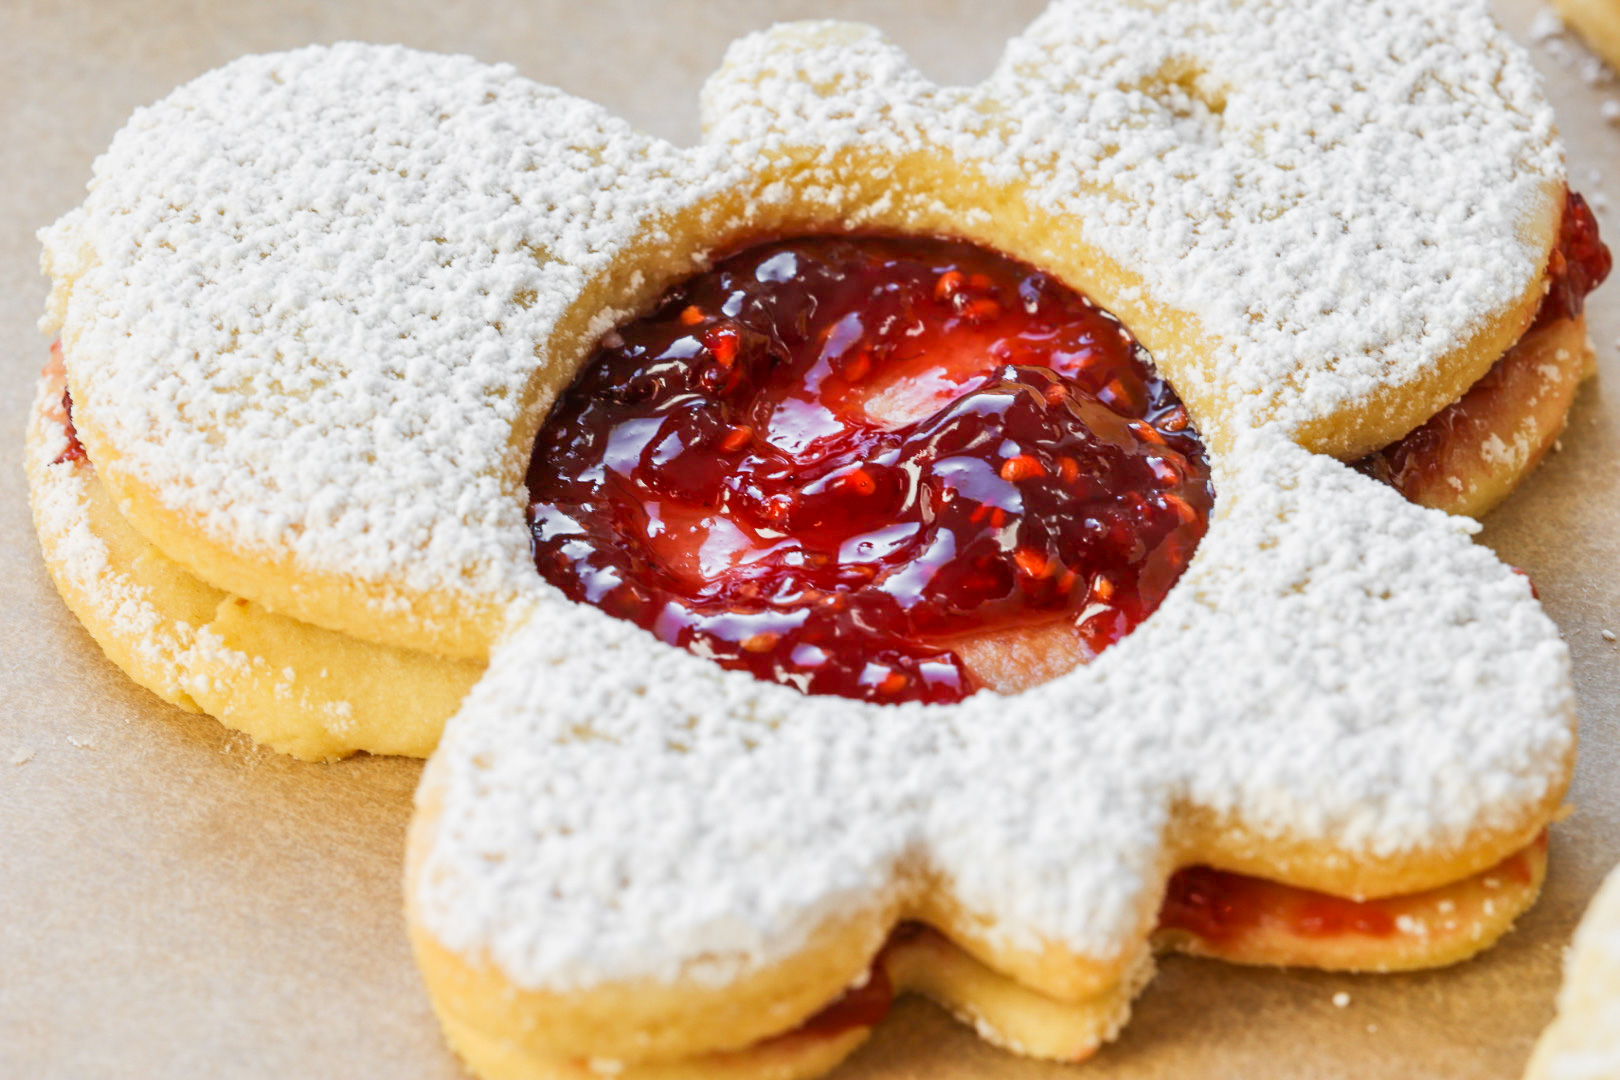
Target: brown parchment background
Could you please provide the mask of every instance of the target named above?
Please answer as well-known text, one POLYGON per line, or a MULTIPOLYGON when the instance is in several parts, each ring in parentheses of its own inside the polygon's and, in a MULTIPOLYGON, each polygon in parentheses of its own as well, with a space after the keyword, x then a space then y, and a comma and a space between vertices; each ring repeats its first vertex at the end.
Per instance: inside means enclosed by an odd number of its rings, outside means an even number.
MULTIPOLYGON (((133 108, 237 54, 357 37, 474 54, 608 105, 643 128, 684 143, 696 138, 696 91, 733 37, 780 19, 826 15, 878 23, 937 81, 973 82, 989 71, 1004 41, 1038 12, 1041 0, 669 0, 422 0, 388 3, 0 0, 0 1078, 341 1077, 447 1080, 462 1074, 441 1042, 405 941, 398 878, 416 762, 368 757, 331 766, 304 765, 260 750, 208 719, 188 717, 128 683, 68 614, 47 580, 29 522, 20 457, 25 410, 48 344, 33 327, 45 293, 32 232, 78 202, 93 159, 133 108)), ((1605 626, 1619 631, 1620 409, 1604 388, 1620 378, 1613 283, 1590 306, 1604 378, 1583 390, 1561 452, 1490 522, 1482 541, 1532 573, 1573 651, 1584 723, 1572 818, 1555 829, 1549 891, 1516 932, 1482 959, 1442 972, 1377 978, 1237 968, 1169 957, 1121 1040, 1078 1069, 1021 1061, 989 1048, 928 1004, 907 1001, 836 1077, 1001 1078, 1516 1077, 1551 1009, 1563 947, 1587 899, 1620 853, 1620 741, 1615 732, 1620 648, 1600 637, 1605 626)), ((1620 86, 1591 86, 1544 49, 1536 49, 1570 145, 1572 184, 1593 196, 1620 167, 1620 130, 1603 124, 1598 106, 1620 86)), ((1524 41, 1538 0, 1497 0, 1503 21, 1524 41)), ((1620 216, 1605 215, 1611 239, 1620 239, 1620 216)))

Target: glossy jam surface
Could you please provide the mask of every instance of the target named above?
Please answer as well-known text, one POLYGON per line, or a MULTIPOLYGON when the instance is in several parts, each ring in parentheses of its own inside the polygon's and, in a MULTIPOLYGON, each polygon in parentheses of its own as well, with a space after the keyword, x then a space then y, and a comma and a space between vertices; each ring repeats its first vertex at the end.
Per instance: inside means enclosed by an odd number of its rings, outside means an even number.
POLYGON ((1184 569, 1205 529, 1213 499, 1204 452, 1182 406, 1117 319, 1030 267, 967 244, 933 239, 822 237, 770 243, 743 251, 668 293, 650 315, 609 335, 555 407, 537 441, 529 475, 533 548, 539 572, 574 599, 590 602, 716 662, 801 689, 883 702, 959 700, 979 687, 952 642, 1021 627, 1071 627, 1082 659, 1116 641, 1154 610, 1184 569))

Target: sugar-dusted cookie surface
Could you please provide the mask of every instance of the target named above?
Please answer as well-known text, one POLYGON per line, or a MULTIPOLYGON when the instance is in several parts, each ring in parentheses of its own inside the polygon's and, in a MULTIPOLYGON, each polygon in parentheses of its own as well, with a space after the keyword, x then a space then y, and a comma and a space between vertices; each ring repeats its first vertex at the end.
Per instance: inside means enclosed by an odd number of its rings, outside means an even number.
POLYGON ((675 149, 641 138, 597 108, 491 66, 392 48, 346 45, 242 60, 192 82, 133 118, 100 160, 88 200, 42 236, 54 289, 45 324, 62 335, 80 435, 120 511, 141 534, 206 581, 289 615, 367 640, 480 660, 503 625, 505 606, 534 582, 523 538, 521 479, 528 441, 562 369, 551 359, 605 324, 599 276, 666 198, 675 149))
MULTIPOLYGON (((990 1038, 1027 1053, 1081 1057, 1114 1033, 1151 968, 1150 941, 1172 871, 1200 863, 1344 897, 1396 896, 1458 885, 1530 847, 1560 805, 1575 748, 1567 653, 1524 580, 1469 540, 1473 525, 1416 507, 1320 452, 1352 456, 1399 436, 1461 394, 1532 323, 1565 189, 1551 118, 1527 62, 1478 6, 1206 2, 1147 7, 1121 3, 1055 4, 981 87, 936 88, 872 30, 827 22, 783 27, 738 43, 705 92, 706 142, 674 168, 671 201, 652 227, 677 255, 723 250, 759 236, 857 229, 960 235, 1045 269, 1121 316, 1172 379, 1211 444, 1216 513, 1186 575, 1155 615, 1089 665, 1012 697, 979 693, 956 706, 883 706, 804 695, 721 669, 541 589, 452 725, 422 784, 407 885, 413 934, 434 1001, 457 1048, 486 1076, 812 1075, 844 1055, 873 1017, 832 1030, 820 1019, 866 987, 889 940, 909 984, 940 995, 990 1038), (934 955, 892 936, 907 921, 932 925, 954 948, 934 955)), ((616 275, 668 283, 680 261, 624 258, 616 275)), ((1528 904, 1540 870, 1515 895, 1528 904)))

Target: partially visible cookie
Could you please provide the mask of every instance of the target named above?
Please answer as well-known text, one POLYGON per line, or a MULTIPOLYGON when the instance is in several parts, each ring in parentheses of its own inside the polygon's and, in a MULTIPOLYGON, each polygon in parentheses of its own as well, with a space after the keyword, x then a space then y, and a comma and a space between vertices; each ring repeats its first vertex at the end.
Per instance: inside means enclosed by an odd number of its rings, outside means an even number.
POLYGON ((1613 1080, 1620 1075, 1620 872, 1612 872, 1590 905, 1575 935, 1566 963, 1566 979, 1558 999, 1558 1016, 1540 1038, 1527 1069, 1525 1080, 1613 1080))
POLYGON ((1620 70, 1620 5, 1613 0, 1554 0, 1554 5, 1562 16, 1611 67, 1620 70))

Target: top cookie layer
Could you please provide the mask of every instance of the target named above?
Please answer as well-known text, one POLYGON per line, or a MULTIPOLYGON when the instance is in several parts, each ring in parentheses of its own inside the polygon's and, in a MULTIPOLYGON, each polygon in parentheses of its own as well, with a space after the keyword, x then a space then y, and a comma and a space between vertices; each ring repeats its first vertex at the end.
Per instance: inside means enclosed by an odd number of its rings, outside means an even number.
MULTIPOLYGON (((1533 313, 1562 205, 1563 167, 1551 112, 1527 56, 1497 27, 1483 4, 1379 4, 1284 0, 1196 0, 1152 5, 1115 0, 1069 0, 1055 4, 1010 46, 993 77, 973 90, 935 89, 875 34, 815 41, 789 51, 781 34, 739 41, 705 94, 710 138, 759 152, 815 152, 821 160, 843 145, 896 158, 930 145, 972 162, 1069 226, 1076 238, 1132 274, 1155 306, 1195 318, 1214 355, 1180 355, 1176 341, 1145 342, 1204 413, 1233 411, 1245 425, 1276 422, 1314 449, 1349 458, 1394 440, 1457 396, 1521 333, 1533 313)), ((1104 306, 1129 308, 1132 297, 1103 297, 1104 306)))
POLYGON ((1010 699, 982 693, 956 706, 882 707, 798 695, 676 652, 635 628, 545 595, 451 725, 424 788, 417 918, 438 941, 532 989, 575 993, 616 985, 725 986, 786 961, 829 926, 856 925, 875 949, 895 917, 954 913, 999 949, 1116 958, 1141 952, 1170 868, 1200 860, 1340 893, 1416 892, 1467 875, 1525 843, 1547 822, 1567 782, 1574 726, 1565 650, 1523 581, 1468 539, 1469 523, 1424 510, 1299 444, 1349 447, 1473 364, 1488 364, 1531 318, 1562 195, 1557 149, 1527 62, 1476 6, 1210 3, 1146 7, 1107 3, 1054 7, 982 88, 936 89, 870 30, 826 24, 785 27, 738 43, 705 94, 707 139, 755 174, 748 223, 953 230, 1049 268, 1125 318, 1198 411, 1216 469, 1216 516, 1185 577, 1153 617, 1091 664, 1010 699))
MULTIPOLYGON (((365 622, 416 607, 425 631, 414 644, 473 655, 487 650, 487 633, 457 625, 528 587, 534 576, 525 551, 517 427, 537 403, 531 386, 585 282, 600 271, 650 209, 671 202, 658 172, 677 163, 675 148, 641 139, 597 107, 472 60, 356 44, 244 59, 204 76, 134 116, 100 160, 87 202, 45 233, 45 265, 56 281, 46 327, 59 327, 71 362, 70 383, 85 444, 137 527, 204 576, 261 597, 282 574, 312 595, 333 580, 361 583, 349 619, 340 610, 311 620, 367 635, 365 622)), ((292 597, 275 606, 309 616, 292 597)))
POLYGON ((598 333, 712 249, 761 231, 869 225, 957 233, 995 244, 1004 213, 1046 237, 1036 251, 1009 234, 1003 246, 1027 257, 1110 264, 1108 281, 1076 281, 1135 326, 1208 430, 1277 424, 1314 448, 1353 453, 1405 432, 1483 372, 1533 308, 1557 216, 1561 168, 1549 112, 1527 62, 1476 4, 1449 6, 1199 1, 1151 7, 1105 1, 1056 5, 1010 48, 997 74, 977 89, 936 89, 872 33, 822 25, 743 41, 708 90, 706 145, 688 152, 638 135, 596 107, 467 59, 355 45, 244 59, 201 78, 133 118, 100 160, 87 202, 43 234, 55 288, 46 327, 62 332, 84 441, 131 523, 204 579, 309 621, 386 642, 481 656, 502 627, 505 604, 534 585, 523 542, 521 477, 529 436, 598 333))

